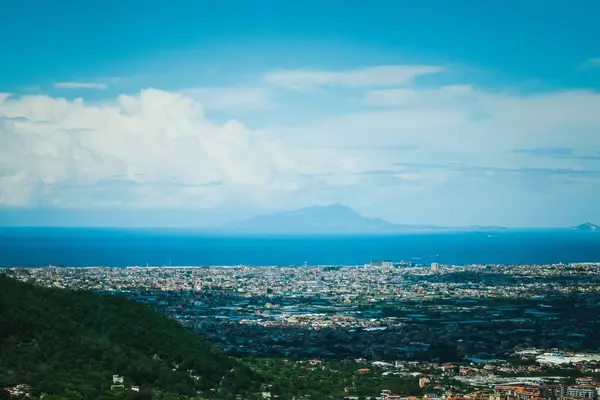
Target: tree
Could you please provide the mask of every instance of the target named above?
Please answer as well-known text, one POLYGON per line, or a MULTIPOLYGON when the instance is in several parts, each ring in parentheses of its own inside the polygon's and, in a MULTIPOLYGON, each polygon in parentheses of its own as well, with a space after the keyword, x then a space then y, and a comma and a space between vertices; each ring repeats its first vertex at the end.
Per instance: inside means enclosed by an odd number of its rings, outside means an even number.
MULTIPOLYGON (((0 371, 8 371, 10 382, 26 383, 56 399, 111 399, 118 395, 110 389, 113 374, 124 375, 126 383, 159 390, 168 397, 185 396, 194 397, 198 389, 206 390, 217 386, 222 376, 234 367, 241 379, 232 383, 237 393, 247 394, 260 380, 259 375, 244 365, 235 361, 207 343, 199 336, 185 330, 182 326, 148 306, 114 296, 104 296, 92 293, 37 287, 0 275, 0 364, 0 371), (172 371, 173 364, 179 364, 185 360, 185 365, 203 377, 200 381, 193 380, 185 370, 172 371)), ((152 397, 152 393, 122 392, 118 396, 152 397)))

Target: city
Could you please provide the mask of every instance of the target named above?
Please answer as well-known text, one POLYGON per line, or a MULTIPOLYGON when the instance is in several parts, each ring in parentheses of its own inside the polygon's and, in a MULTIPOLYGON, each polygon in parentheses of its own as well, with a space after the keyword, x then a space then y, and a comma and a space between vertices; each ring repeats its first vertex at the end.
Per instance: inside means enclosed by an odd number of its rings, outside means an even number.
MULTIPOLYGON (((408 262, 375 261, 368 265, 345 266, 249 267, 245 266, 189 267, 68 268, 53 266, 38 268, 9 268, 2 272, 20 280, 42 286, 91 291, 118 296, 153 307, 209 341, 227 353, 260 369, 263 362, 270 367, 322 373, 341 370, 360 377, 344 380, 344 390, 350 398, 365 391, 360 382, 376 379, 395 384, 389 379, 418 381, 419 392, 430 397, 474 396, 478 399, 498 400, 551 398, 596 399, 600 390, 596 380, 600 375, 600 284, 599 263, 540 265, 416 265, 408 262)), ((381 393, 382 399, 399 398, 408 394, 390 391, 381 393)))

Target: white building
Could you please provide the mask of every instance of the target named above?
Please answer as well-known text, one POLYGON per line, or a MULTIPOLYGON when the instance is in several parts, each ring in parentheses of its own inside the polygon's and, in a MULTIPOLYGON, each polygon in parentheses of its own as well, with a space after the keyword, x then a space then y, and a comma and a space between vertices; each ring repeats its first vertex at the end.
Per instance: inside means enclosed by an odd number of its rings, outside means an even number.
POLYGON ((371 262, 371 266, 373 267, 377 267, 390 268, 393 266, 393 262, 390 260, 375 260, 371 262))

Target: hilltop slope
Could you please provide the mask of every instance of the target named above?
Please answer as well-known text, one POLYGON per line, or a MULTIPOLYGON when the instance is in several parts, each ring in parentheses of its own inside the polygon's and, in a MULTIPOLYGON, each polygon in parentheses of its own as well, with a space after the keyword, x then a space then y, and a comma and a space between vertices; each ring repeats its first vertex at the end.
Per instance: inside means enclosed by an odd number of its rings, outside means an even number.
POLYGON ((0 274, 0 388, 22 384, 30 384, 36 392, 59 395, 66 398, 89 399, 115 398, 116 392, 110 389, 113 373, 124 376, 126 390, 133 384, 142 388, 140 394, 127 390, 116 398, 142 397, 169 398, 176 395, 195 396, 198 390, 210 394, 212 388, 222 391, 219 398, 228 398, 227 393, 245 393, 258 380, 257 376, 195 335, 150 307, 113 296, 104 296, 93 293, 44 288, 16 281, 0 274), (200 376, 199 380, 189 375, 200 376))

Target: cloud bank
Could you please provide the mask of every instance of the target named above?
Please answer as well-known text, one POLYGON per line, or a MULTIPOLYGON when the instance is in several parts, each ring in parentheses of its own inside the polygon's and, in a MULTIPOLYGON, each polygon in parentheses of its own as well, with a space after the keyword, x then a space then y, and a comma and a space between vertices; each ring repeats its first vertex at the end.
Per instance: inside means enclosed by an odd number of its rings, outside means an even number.
POLYGON ((365 87, 399 85, 409 84, 418 76, 438 73, 446 69, 442 66, 422 65, 383 65, 354 70, 338 71, 314 70, 308 69, 286 70, 273 71, 265 75, 265 80, 270 83, 290 89, 299 90, 305 90, 320 86, 332 86, 365 87))
POLYGON ((54 84, 54 88, 67 89, 107 89, 108 86, 104 83, 77 82, 58 82, 54 84))
POLYGON ((600 193, 600 94, 587 89, 525 94, 514 91, 493 91, 467 84, 420 87, 414 79, 446 70, 440 66, 375 66, 363 69, 344 71, 295 70, 264 73, 265 86, 248 89, 202 88, 168 91, 149 88, 136 93, 87 102, 82 99, 69 100, 54 96, 0 96, 0 206, 15 207, 215 209, 241 204, 259 209, 282 209, 334 202, 347 203, 365 214, 403 223, 553 225, 578 223, 582 219, 600 218, 594 200, 600 193), (312 113, 299 123, 271 123, 270 117, 303 114, 306 109, 312 113), (249 125, 236 117, 237 110, 264 112, 249 125), (230 113, 224 121, 212 118, 211 110, 230 113), (307 88, 327 89, 316 93, 303 93, 307 88), (275 92, 282 101, 273 102, 275 92))
POLYGON ((46 96, 29 96, 5 99, 0 105, 0 140, 5 144, 0 151, 0 204, 17 206, 24 205, 55 205, 66 206, 89 205, 127 205, 212 207, 229 197, 244 196, 247 201, 260 201, 261 196, 270 191, 293 191, 300 187, 304 177, 323 172, 345 171, 344 160, 310 155, 311 163, 303 163, 303 150, 294 150, 234 120, 221 124, 213 124, 205 118, 202 105, 181 94, 149 89, 134 96, 121 95, 116 100, 90 106, 80 99, 72 101, 46 96))

